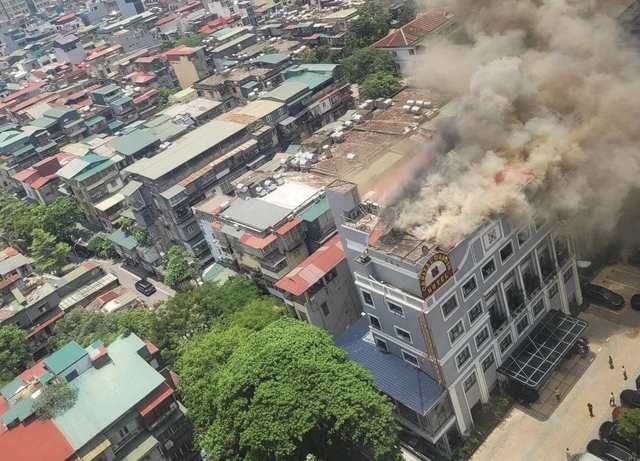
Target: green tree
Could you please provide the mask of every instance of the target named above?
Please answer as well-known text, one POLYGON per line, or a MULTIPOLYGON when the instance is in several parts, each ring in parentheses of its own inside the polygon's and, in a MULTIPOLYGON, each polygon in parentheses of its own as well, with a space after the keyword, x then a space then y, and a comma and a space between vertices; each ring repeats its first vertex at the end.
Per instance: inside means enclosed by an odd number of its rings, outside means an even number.
POLYGON ((358 17, 350 22, 348 31, 345 40, 345 44, 349 49, 353 51, 365 48, 376 42, 386 36, 390 30, 391 20, 391 16, 379 3, 374 0, 367 0, 365 4, 358 9, 358 17))
POLYGON ((640 409, 623 409, 622 415, 618 420, 617 434, 632 444, 636 447, 640 447, 640 409))
POLYGON ((161 47, 165 50, 169 50, 179 46, 184 45, 188 47, 196 47, 202 45, 203 42, 207 35, 203 33, 199 33, 193 35, 176 40, 162 41, 160 43, 161 47))
POLYGON ((306 50, 300 54, 300 58, 303 63, 310 64, 323 63, 336 64, 340 62, 342 57, 340 52, 332 50, 329 46, 322 45, 314 48, 310 48, 306 50))
POLYGON ((41 393, 35 401, 33 407, 36 415, 41 418, 50 419, 60 415, 73 406, 77 398, 77 389, 72 388, 69 384, 46 384, 41 393))
POLYGON ((405 25, 415 19, 417 14, 415 2, 412 0, 406 0, 403 5, 397 18, 397 22, 393 27, 398 28, 405 25))
POLYGON ((173 104, 170 101, 170 96, 178 92, 174 89, 164 88, 158 88, 158 90, 160 98, 160 102, 161 108, 165 109, 173 104))
POLYGON ((61 242, 57 242, 55 237, 41 229, 34 229, 32 233, 32 242, 29 248, 33 258, 35 266, 41 271, 47 273, 57 273, 66 263, 66 258, 71 249, 69 245, 61 242))
POLYGON ((396 68, 392 58, 388 53, 372 48, 368 47, 357 51, 347 58, 343 60, 343 64, 345 72, 345 76, 350 83, 355 83, 359 84, 363 83, 366 78, 371 75, 374 70, 378 73, 396 74, 396 68))
POLYGON ((400 91, 403 87, 398 78, 391 74, 378 72, 366 78, 360 86, 359 91, 361 100, 383 98, 390 98, 400 91))
POLYGON ((164 280, 166 284, 175 289, 186 289, 191 281, 199 282, 202 276, 202 265, 192 252, 183 250, 176 246, 172 246, 168 252, 168 261, 164 280))
POLYGON ((32 357, 31 356, 29 345, 26 339, 26 332, 11 325, 0 326, 0 387, 11 381, 19 374, 25 370, 32 357))
POLYGON ((102 258, 110 258, 115 257, 117 253, 112 242, 103 234, 97 234, 90 239, 87 246, 88 250, 94 253, 98 256, 102 258))
POLYGON ((84 215, 76 202, 66 197, 60 197, 42 210, 43 212, 41 226, 43 230, 54 236, 57 240, 71 242, 70 238, 76 228, 76 224, 84 219, 84 215))
POLYGON ((346 353, 335 346, 330 336, 322 330, 291 318, 284 318, 247 337, 237 346, 226 363, 212 377, 213 388, 207 395, 212 396, 212 425, 200 430, 199 445, 215 459, 240 460, 253 459, 299 460, 311 454, 323 459, 347 458, 359 448, 370 450, 377 461, 394 461, 403 459, 398 444, 397 431, 389 399, 379 393, 371 375, 361 366, 349 360, 346 353))
POLYGON ((34 229, 40 227, 41 223, 43 205, 32 205, 17 199, 4 191, 0 191, 0 240, 6 245, 14 247, 23 251, 27 248, 31 241, 31 234, 34 229))
POLYGON ((146 231, 139 228, 135 220, 128 217, 122 217, 120 221, 120 227, 124 233, 128 236, 133 236, 137 243, 141 245, 147 244, 149 240, 149 233, 146 231))

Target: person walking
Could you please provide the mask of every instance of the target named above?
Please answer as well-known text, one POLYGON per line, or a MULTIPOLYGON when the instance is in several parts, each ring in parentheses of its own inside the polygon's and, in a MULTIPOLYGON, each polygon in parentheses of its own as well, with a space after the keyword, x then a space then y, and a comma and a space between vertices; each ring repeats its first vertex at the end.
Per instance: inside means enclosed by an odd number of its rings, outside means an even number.
POLYGON ((568 461, 571 457, 572 456, 570 451, 569 448, 566 448, 566 458, 568 461))
POLYGON ((615 397, 613 392, 611 392, 610 397, 610 406, 615 407, 615 397))
POLYGON ((610 369, 614 369, 614 367, 613 360, 611 356, 609 356, 608 361, 610 369))
POLYGON ((627 372, 625 366, 623 365, 622 367, 623 379, 626 380, 628 379, 627 372))
POLYGON ((593 412, 593 405, 590 403, 587 404, 587 405, 590 416, 590 417, 594 417, 595 416, 593 412))
POLYGON ((561 394, 557 386, 555 389, 555 394, 557 401, 560 401, 561 399, 561 394))

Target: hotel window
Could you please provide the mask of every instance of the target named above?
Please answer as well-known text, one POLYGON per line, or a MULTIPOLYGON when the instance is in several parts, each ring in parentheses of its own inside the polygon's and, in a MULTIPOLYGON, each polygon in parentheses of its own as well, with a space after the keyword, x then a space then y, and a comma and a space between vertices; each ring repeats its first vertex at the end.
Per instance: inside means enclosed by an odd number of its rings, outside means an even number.
POLYGON ((387 344, 384 340, 377 338, 376 339, 376 347, 384 352, 388 352, 388 349, 387 344))
POLYGON ((477 289, 477 285, 475 276, 474 275, 471 279, 462 286, 463 296, 465 299, 470 295, 477 289))
POLYGON ((464 380, 463 387, 465 392, 468 392, 473 386, 477 381, 476 375, 474 371, 465 381, 464 380))
POLYGON ((412 341, 410 333, 404 330, 397 327, 393 327, 395 328, 396 336, 401 339, 407 342, 412 343, 412 341))
POLYGON ((534 316, 536 316, 541 312, 544 310, 544 303, 542 299, 540 299, 533 307, 533 312, 534 316))
POLYGON ((536 231, 538 231, 546 224, 546 220, 541 216, 539 216, 535 218, 534 222, 536 231))
POLYGON ((475 306, 470 309, 469 314, 469 320, 472 325, 478 317, 479 318, 482 314, 482 307, 481 302, 478 302, 475 306))
POLYGON ((462 319, 460 321, 450 330, 449 331, 449 335, 451 344, 453 345, 458 338, 465 333, 465 332, 462 319))
POLYGON ((496 269, 495 261, 496 260, 492 259, 484 265, 481 270, 483 278, 483 280, 485 280, 491 276, 495 271, 496 269))
POLYGON ((377 317, 370 315, 369 314, 369 318, 371 326, 376 329, 381 330, 381 325, 379 320, 377 317))
POLYGON ((510 347, 513 342, 510 332, 500 341, 500 351, 503 353, 510 347))
POLYGON ((373 307, 374 307, 374 303, 371 294, 365 291, 361 291, 363 298, 365 304, 370 306, 373 307))
POLYGON ((467 361, 468 361, 471 356, 470 351, 468 345, 456 358, 456 363, 459 370, 467 361))
POLYGON ((405 361, 417 367, 419 366, 418 358, 404 351, 402 351, 402 354, 405 361))
POLYGON ((390 302, 389 301, 388 306, 389 310, 393 313, 399 316, 404 317, 404 313, 402 307, 390 302))
POLYGON ((500 251, 500 257, 502 262, 505 262, 513 253, 513 247, 511 243, 509 243, 503 247, 500 251))
POLYGON ((525 316, 516 326, 517 332, 519 335, 526 330, 526 329, 529 325, 529 321, 528 317, 525 316))
POLYGON ((564 272, 563 277, 563 279, 565 283, 569 281, 572 278, 573 274, 572 268, 569 268, 568 270, 564 272))
POLYGON ((477 336, 476 334, 475 340, 477 349, 480 350, 480 348, 489 338, 489 333, 488 328, 485 327, 477 336))
POLYGON ((457 300, 455 296, 455 295, 448 300, 442 304, 442 309, 445 319, 458 307, 457 300))
POLYGON ((483 360, 482 365, 483 371, 486 372, 489 367, 491 367, 495 361, 495 360, 494 356, 493 351, 488 357, 483 360))
POLYGON ((558 287, 557 283, 554 283, 549 289, 549 298, 551 298, 555 296, 558 292, 558 287))

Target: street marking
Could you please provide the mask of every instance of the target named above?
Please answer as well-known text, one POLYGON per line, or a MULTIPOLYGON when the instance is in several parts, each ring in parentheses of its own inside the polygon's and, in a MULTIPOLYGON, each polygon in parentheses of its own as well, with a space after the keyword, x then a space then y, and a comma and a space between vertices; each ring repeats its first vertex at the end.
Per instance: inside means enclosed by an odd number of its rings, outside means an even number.
POLYGON ((602 347, 601 347, 596 351, 599 352, 602 350, 602 347))
POLYGON ((154 284, 154 286, 156 286, 157 290, 162 292, 169 296, 174 296, 174 294, 172 294, 166 291, 161 288, 154 284))
POLYGON ((610 339, 610 337, 607 337, 606 340, 607 343, 610 339))
POLYGON ((620 269, 616 268, 614 268, 611 270, 620 272, 640 278, 640 274, 635 273, 620 269))

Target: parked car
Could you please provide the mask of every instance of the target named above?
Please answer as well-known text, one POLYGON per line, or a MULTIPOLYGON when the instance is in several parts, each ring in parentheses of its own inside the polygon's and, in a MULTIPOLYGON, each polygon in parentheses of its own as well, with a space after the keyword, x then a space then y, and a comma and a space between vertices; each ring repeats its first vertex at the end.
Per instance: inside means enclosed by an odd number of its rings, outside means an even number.
POLYGON ((623 406, 630 408, 640 408, 640 392, 630 389, 626 389, 621 392, 620 397, 620 401, 623 406))
POLYGON ((584 296, 590 301, 602 307, 614 310, 619 310, 623 308, 625 300, 622 296, 606 288, 593 284, 589 284, 584 287, 583 292, 584 296))
POLYGON ((630 302, 630 304, 633 310, 640 311, 640 294, 635 294, 631 297, 630 302))
POLYGON ((638 451, 639 446, 634 446, 634 444, 626 440, 617 434, 618 422, 605 421, 599 428, 599 435, 600 439, 608 443, 615 445, 632 453, 637 454, 639 450, 638 451))
POLYGON ((594 439, 587 444, 587 452, 588 452, 606 461, 634 461, 635 457, 627 451, 617 446, 607 443, 603 441, 594 439))
POLYGON ((143 279, 141 279, 135 283, 135 286, 136 290, 143 294, 147 296, 151 295, 157 291, 155 286, 147 280, 143 279))

